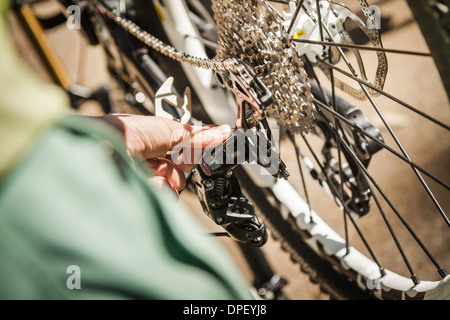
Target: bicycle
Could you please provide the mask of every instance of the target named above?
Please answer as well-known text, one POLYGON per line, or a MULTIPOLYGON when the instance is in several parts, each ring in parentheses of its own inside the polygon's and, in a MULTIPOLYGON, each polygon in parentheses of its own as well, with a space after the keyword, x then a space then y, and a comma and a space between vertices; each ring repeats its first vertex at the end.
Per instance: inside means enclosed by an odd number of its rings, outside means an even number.
MULTIPOLYGON (((146 114, 154 112, 152 102, 168 76, 174 76, 175 92, 182 92, 187 85, 192 88, 192 110, 195 117, 206 122, 235 124, 237 116, 240 127, 279 130, 282 136, 280 149, 290 148, 290 152, 281 152, 281 160, 287 155, 294 155, 299 178, 284 180, 287 175, 283 162, 276 162, 276 173, 260 175, 260 165, 243 165, 216 169, 206 164, 206 171, 196 171, 193 178, 200 190, 200 198, 205 209, 217 224, 224 225, 212 207, 213 201, 227 199, 225 190, 234 190, 233 196, 238 199, 241 195, 235 176, 251 203, 244 198, 241 202, 218 201, 218 209, 238 206, 240 214, 253 211, 252 203, 259 208, 257 216, 261 218, 296 263, 333 298, 433 299, 446 297, 449 277, 443 266, 427 247, 412 221, 403 217, 398 199, 392 200, 381 187, 369 169, 377 173, 386 163, 399 161, 412 169, 412 179, 402 170, 400 184, 404 184, 415 178, 429 197, 428 204, 410 198, 410 206, 432 208, 440 214, 441 252, 437 253, 446 263, 445 242, 448 237, 448 219, 441 203, 445 203, 449 187, 445 180, 413 161, 375 100, 379 96, 392 100, 435 126, 434 133, 444 137, 438 150, 444 157, 449 138, 444 135, 450 128, 442 119, 449 113, 430 115, 384 91, 387 72, 387 54, 403 54, 435 58, 448 93, 448 25, 441 23, 448 15, 448 2, 434 0, 432 9, 427 1, 407 1, 425 34, 435 30, 436 37, 426 37, 431 53, 410 50, 388 49, 383 47, 377 19, 366 1, 358 1, 354 7, 363 10, 363 15, 359 17, 349 7, 329 1, 243 1, 246 5, 214 0, 212 9, 207 1, 190 0, 145 1, 130 1, 62 1, 64 9, 76 3, 82 10, 81 21, 86 21, 83 30, 92 44, 100 44, 107 54, 109 71, 128 100, 125 111, 146 114), (439 276, 431 281, 420 281, 414 270, 421 260, 410 260, 413 255, 400 244, 405 241, 395 230, 391 215, 395 217, 412 236, 439 276), (370 246, 363 232, 369 232, 376 214, 385 225, 384 230, 376 226, 376 234, 392 237, 394 246, 399 253, 387 267, 382 264, 375 249, 370 246), (363 65, 367 60, 364 51, 376 51, 375 81, 369 82, 363 65), (328 196, 335 205, 343 226, 335 227, 336 214, 327 216, 328 208, 312 201, 328 196), (352 51, 359 66, 358 73, 348 58, 352 51), (230 92, 247 96, 238 100, 238 110, 230 92), (367 104, 380 119, 375 125, 367 104), (398 274, 405 270, 396 267, 400 261, 410 278, 398 274), (360 39, 365 34, 365 45, 350 39, 360 39), (271 71, 274 66, 281 66, 279 74, 271 71), (266 115, 279 121, 265 122, 266 115), (326 79, 331 83, 330 90, 323 84, 326 79), (348 84, 348 79, 357 83, 357 88, 348 84), (345 93, 338 98, 336 87, 345 93), (297 68, 287 70, 287 62, 297 68), (212 169, 215 173, 208 176, 207 169, 212 169), (350 233, 354 233, 361 238, 356 240, 350 233), (347 81, 337 78, 340 73, 347 81), (333 229, 340 229, 342 236, 333 229), (110 35, 105 37, 99 30, 110 35)), ((265 242, 265 228, 253 214, 245 217, 244 233, 239 235, 236 230, 225 229, 236 240, 257 246, 265 242)), ((247 246, 240 245, 246 253, 252 252, 265 267, 264 278, 278 281, 262 285, 265 292, 278 293, 284 282, 275 277, 261 255, 247 246)), ((97 93, 87 97, 75 96, 74 105, 87 98, 98 98, 97 93)), ((101 98, 105 111, 109 109, 107 101, 101 98)), ((260 138, 271 142, 270 134, 260 138)), ((277 148, 268 148, 276 154, 277 148)), ((395 175, 395 168, 388 172, 395 175)))

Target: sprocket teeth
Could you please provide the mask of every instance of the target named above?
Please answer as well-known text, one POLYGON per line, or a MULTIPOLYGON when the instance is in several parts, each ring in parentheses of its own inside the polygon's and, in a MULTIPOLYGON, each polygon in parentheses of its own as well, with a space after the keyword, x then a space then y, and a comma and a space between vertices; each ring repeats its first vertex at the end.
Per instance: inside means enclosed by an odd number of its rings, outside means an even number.
POLYGON ((274 101, 268 110, 268 114, 273 117, 282 125, 296 131, 308 132, 314 127, 314 115, 312 103, 311 90, 306 73, 303 66, 303 62, 299 59, 296 51, 284 29, 279 17, 273 13, 267 4, 266 0, 244 0, 240 1, 228 0, 213 0, 213 10, 217 23, 220 48, 217 55, 222 58, 236 58, 245 61, 255 72, 269 89, 274 97, 274 101))

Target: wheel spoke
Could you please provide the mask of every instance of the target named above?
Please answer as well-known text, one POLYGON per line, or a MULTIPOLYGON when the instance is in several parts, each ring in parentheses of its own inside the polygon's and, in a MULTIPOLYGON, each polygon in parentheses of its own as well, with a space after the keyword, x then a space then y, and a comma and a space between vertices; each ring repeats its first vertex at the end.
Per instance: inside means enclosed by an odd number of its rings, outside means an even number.
POLYGON ((319 45, 326 46, 330 46, 342 48, 355 49, 368 51, 372 51, 388 53, 404 54, 409 55, 413 55, 427 57, 431 57, 430 53, 405 50, 385 48, 372 47, 354 44, 344 43, 339 43, 324 41, 320 41, 305 39, 296 39, 292 38, 291 41, 301 43, 319 45))
POLYGON ((381 147, 385 149, 400 159, 412 166, 413 166, 426 175, 442 186, 449 190, 450 190, 450 185, 441 180, 417 164, 409 159, 408 159, 380 140, 372 135, 363 130, 356 125, 351 122, 343 116, 321 102, 320 100, 314 99, 314 102, 322 108, 331 113, 337 118, 344 122, 363 135, 376 143, 381 147))
POLYGON ((204 44, 212 49, 216 50, 220 48, 218 44, 214 42, 204 38, 191 35, 186 35, 185 38, 192 38, 198 40, 204 44))
MULTIPOLYGON (((350 210, 344 200, 339 195, 333 184, 329 179, 321 163, 313 149, 303 133, 300 134, 303 140, 312 154, 322 173, 331 192, 336 199, 338 199, 342 206, 345 214, 350 220, 353 226, 357 232, 364 245, 368 251, 373 260, 377 265, 380 270, 380 274, 384 274, 384 268, 381 266, 372 249, 368 243, 354 219, 350 214, 350 210)), ((348 252, 348 248, 346 248, 347 254, 348 252)))
POLYGON ((354 153, 351 148, 342 138, 337 131, 333 128, 332 124, 327 121, 325 116, 319 109, 318 112, 324 119, 324 122, 330 130, 331 130, 342 145, 349 153, 357 165, 364 174, 371 182, 372 184, 382 196, 386 202, 391 208, 396 215, 416 241, 430 260, 436 267, 439 273, 443 278, 447 275, 446 271, 442 268, 417 235, 410 226, 390 200, 372 176, 354 153))
MULTIPOLYGON (((350 213, 349 205, 342 199, 346 198, 343 187, 344 175, 343 177, 342 153, 346 157, 350 156, 365 177, 370 181, 368 189, 395 244, 409 272, 414 284, 418 284, 419 280, 410 263, 391 223, 388 219, 380 202, 379 195, 382 197, 414 239, 419 246, 436 268, 441 277, 447 276, 447 272, 439 264, 393 203, 368 171, 366 167, 358 157, 348 139, 347 134, 342 127, 342 121, 365 137, 373 141, 382 148, 387 150, 410 166, 425 191, 448 226, 450 226, 450 221, 423 177, 427 176, 448 190, 450 190, 450 185, 421 167, 413 161, 383 113, 375 101, 371 93, 377 92, 446 130, 450 132, 450 126, 388 93, 364 79, 357 73, 342 49, 348 49, 366 51, 374 51, 380 53, 388 53, 424 57, 431 57, 431 53, 391 48, 382 48, 346 43, 337 43, 322 20, 319 0, 315 0, 316 8, 316 15, 312 19, 316 18, 320 35, 320 40, 300 39, 290 39, 294 42, 335 47, 351 72, 345 71, 335 66, 329 61, 319 61, 323 66, 328 68, 329 79, 331 83, 331 95, 325 93, 312 67, 308 69, 310 78, 315 80, 320 90, 314 99, 318 115, 324 119, 325 124, 336 138, 337 157, 339 168, 340 182, 339 186, 331 182, 323 163, 319 160, 317 155, 312 149, 304 133, 300 134, 319 167, 334 198, 342 204, 345 230, 345 239, 348 253, 348 239, 347 220, 349 219, 355 228, 373 260, 383 274, 383 271, 371 248, 365 239, 350 213), (366 132, 339 113, 336 104, 334 70, 357 82, 395 143, 392 148, 383 141, 366 132), (331 42, 324 41, 324 32, 331 38, 331 42), (317 99, 321 92, 323 99, 317 99), (327 117, 321 111, 327 111, 327 117), (329 115, 334 115, 334 121, 329 115)), ((297 5, 286 33, 291 33, 304 2, 300 0, 297 5)), ((295 147, 299 170, 302 171, 299 159, 301 155, 295 142, 295 138, 290 138, 295 147)), ((275 2, 288 4, 289 1, 275 0, 275 2)), ((305 190, 306 186, 301 172, 303 185, 305 190)), ((305 66, 310 62, 306 59, 305 66)), ((320 178, 321 184, 323 184, 323 178, 320 178)), ((310 207, 309 199, 307 199, 308 206, 310 207)))
POLYGON ((410 273, 411 278, 416 285, 419 283, 419 279, 415 272, 413 270, 409 261, 406 256, 402 247, 385 213, 384 212, 376 194, 373 191, 370 187, 370 191, 378 209, 383 219, 385 224, 390 232, 391 236, 394 241, 396 246, 399 251, 406 266, 410 273))
MULTIPOLYGON (((407 268, 410 273, 411 278, 416 285, 420 282, 418 277, 412 268, 396 235, 379 202, 377 197, 369 186, 369 189, 374 199, 378 209, 398 249, 407 268)), ((341 151, 341 143, 337 140, 338 157, 340 181, 341 181, 340 186, 339 195, 342 200, 344 196, 343 185, 343 175, 341 151)), ((347 255, 349 251, 349 246, 348 225, 347 221, 348 217, 347 210, 343 209, 344 228, 346 248, 347 255)), ((330 70, 330 80, 331 84, 333 109, 335 113, 337 113, 335 89, 334 76, 333 70, 330 70)), ((322 87, 316 74, 312 68, 313 76, 316 81, 327 104, 327 108, 331 109, 329 100, 322 87)), ((334 117, 335 122, 334 124, 338 132, 344 132, 340 122, 338 121, 338 117, 334 117)), ((340 200, 341 204, 344 201, 340 200)), ((325 175, 324 171, 322 170, 323 174, 325 175)), ((384 269, 380 269, 381 272, 384 269)), ((348 143, 348 140, 345 141, 348 143)), ((338 192, 337 190, 334 191, 338 192)))
POLYGON ((319 27, 320 40, 323 42, 324 41, 323 28, 323 22, 321 16, 321 12, 320 8, 321 8, 319 0, 316 0, 316 8, 317 16, 319 27))
POLYGON ((356 77, 342 69, 331 64, 327 62, 323 61, 321 63, 327 66, 332 69, 333 69, 359 83, 370 88, 371 89, 376 91, 397 103, 403 106, 434 123, 449 131, 450 131, 450 126, 434 118, 414 107, 405 102, 382 90, 373 85, 369 82, 356 77))
POLYGON ((269 2, 273 2, 277 3, 284 4, 288 5, 290 2, 291 1, 283 0, 266 0, 269 2))
POLYGON ((303 188, 305 196, 305 199, 307 203, 309 211, 310 222, 314 222, 312 220, 312 216, 311 211, 312 209, 306 183, 302 166, 300 159, 302 157, 301 152, 295 140, 295 137, 293 133, 288 130, 287 129, 287 133, 289 138, 292 143, 295 150, 297 163, 301 177, 302 183, 303 188))
POLYGON ((287 30, 287 33, 290 34, 292 30, 294 24, 297 19, 297 17, 302 6, 303 6, 304 0, 301 0, 299 4, 297 6, 295 10, 292 18, 291 21, 287 30))
MULTIPOLYGON (((340 142, 337 142, 338 161, 339 169, 339 174, 341 183, 340 184, 340 190, 339 190, 342 198, 344 194, 343 185, 343 176, 342 157, 341 146, 340 142)), ((337 112, 336 97, 335 89, 334 72, 333 70, 330 70, 330 78, 332 97, 332 106, 334 111, 337 112)), ((343 217, 344 221, 344 231, 346 242, 346 251, 348 255, 349 249, 349 238, 348 227, 347 216, 344 211, 343 217)), ((343 134, 344 130, 342 128, 341 124, 338 120, 338 118, 335 118, 335 125, 343 134)), ((315 73, 315 78, 318 79, 317 75, 315 73)), ((331 57, 328 58, 331 60, 331 57)))
MULTIPOLYGON (((412 161, 408 154, 383 114, 364 85, 360 83, 359 84, 364 93, 376 112, 391 136, 403 154, 408 160, 412 161)), ((448 226, 450 227, 450 221, 429 187, 418 170, 413 166, 411 167, 431 200, 448 226)), ((358 76, 355 70, 349 61, 342 49, 338 46, 338 51, 345 62, 353 75, 358 78, 358 76)), ((333 37, 329 30, 325 26, 325 29, 333 42, 336 42, 333 37)))
MULTIPOLYGON (((449 227, 450 222, 433 193, 423 178, 422 173, 426 175, 446 188, 450 189, 449 185, 414 163, 368 90, 370 88, 394 101, 445 129, 450 131, 449 126, 371 84, 367 81, 360 78, 343 51, 343 48, 352 49, 419 56, 430 57, 431 53, 396 49, 371 47, 362 45, 337 43, 322 20, 319 0, 315 0, 316 12, 320 35, 320 41, 305 39, 290 39, 295 42, 337 47, 339 53, 347 65, 351 73, 346 72, 325 61, 320 62, 329 68, 331 87, 331 100, 325 93, 315 73, 308 75, 316 80, 324 101, 314 100, 316 104, 334 115, 334 124, 318 109, 326 124, 336 137, 336 143, 338 155, 341 190, 336 190, 337 186, 328 181, 328 177, 316 155, 312 150, 304 134, 301 135, 322 171, 329 187, 334 195, 342 204, 344 208, 344 221, 346 236, 346 244, 348 240, 346 223, 348 217, 359 233, 359 232, 343 200, 344 194, 342 183, 343 179, 342 161, 341 156, 342 148, 350 154, 360 169, 394 212, 437 269, 441 276, 446 275, 445 271, 431 254, 384 192, 376 182, 356 155, 346 137, 340 121, 341 120, 383 148, 389 151, 409 165, 419 180, 431 200, 449 227), (362 91, 372 105, 400 151, 398 152, 379 139, 365 132, 337 112, 334 77, 334 70, 347 75, 352 79, 358 82, 362 91), (324 29, 332 42, 324 41, 324 29)), ((414 272, 394 231, 386 216, 377 196, 369 185, 370 191, 386 225, 411 275, 411 278, 415 284, 419 283, 418 277, 414 272)), ((288 29, 288 34, 292 32, 293 26, 303 4, 303 0, 297 5, 288 29)), ((366 241, 362 239, 374 261, 379 265, 366 241)), ((296 148, 297 159, 299 155, 296 148)))

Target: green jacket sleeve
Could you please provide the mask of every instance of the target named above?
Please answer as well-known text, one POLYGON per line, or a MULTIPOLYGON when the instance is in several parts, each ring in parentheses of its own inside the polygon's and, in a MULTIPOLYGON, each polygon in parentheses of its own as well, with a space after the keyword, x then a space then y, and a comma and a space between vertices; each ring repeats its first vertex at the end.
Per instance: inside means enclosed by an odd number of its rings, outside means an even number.
POLYGON ((203 232, 187 211, 179 204, 173 202, 165 191, 156 193, 147 183, 148 172, 128 158, 120 137, 107 126, 95 120, 68 117, 60 124, 50 129, 38 139, 31 151, 2 182, 0 192, 0 283, 0 298, 9 299, 243 299, 250 298, 246 283, 227 252, 211 238, 203 236, 203 232))

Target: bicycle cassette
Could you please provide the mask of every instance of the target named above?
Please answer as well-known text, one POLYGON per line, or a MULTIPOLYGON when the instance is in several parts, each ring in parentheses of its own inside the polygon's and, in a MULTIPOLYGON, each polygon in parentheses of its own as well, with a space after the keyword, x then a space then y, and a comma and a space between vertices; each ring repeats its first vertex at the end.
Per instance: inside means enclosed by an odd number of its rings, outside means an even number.
POLYGON ((213 0, 213 9, 218 29, 219 46, 218 55, 221 59, 233 58, 241 60, 255 72, 272 94, 273 102, 268 108, 267 113, 274 118, 281 124, 293 130, 308 131, 312 129, 315 116, 312 101, 311 90, 303 64, 299 58, 296 50, 284 28, 280 17, 271 10, 267 0, 247 0, 239 1, 213 0))

